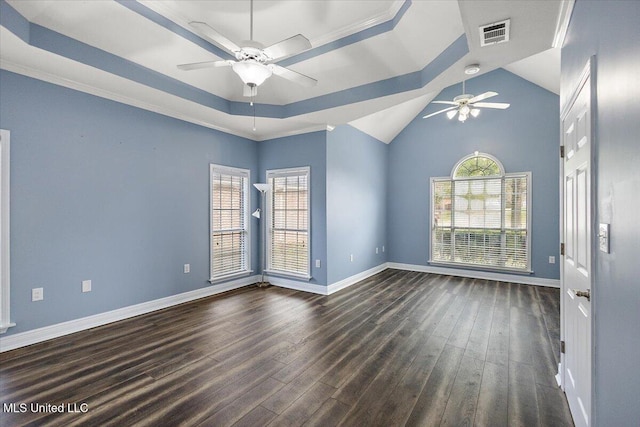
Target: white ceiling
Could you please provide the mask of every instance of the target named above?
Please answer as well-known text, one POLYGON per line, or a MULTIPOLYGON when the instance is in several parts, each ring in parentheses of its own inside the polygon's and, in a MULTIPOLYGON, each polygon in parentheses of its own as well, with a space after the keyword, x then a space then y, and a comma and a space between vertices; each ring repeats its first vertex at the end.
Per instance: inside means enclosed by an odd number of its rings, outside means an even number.
POLYGON ((462 80, 465 65, 479 63, 483 73, 502 67, 558 94, 559 76, 559 51, 551 48, 562 21, 562 0, 530 1, 334 0, 262 0, 254 2, 254 39, 266 46, 300 33, 310 39, 313 49, 284 60, 279 64, 318 79, 317 87, 303 87, 274 75, 258 88, 255 132, 253 128, 254 112, 242 95, 243 84, 230 67, 187 71, 178 70, 177 64, 228 59, 222 50, 200 37, 188 22, 203 21, 237 44, 249 38, 249 0, 218 1, 167 0, 134 2, 65 0, 8 1, 3 6, 0 33, 0 68, 16 72, 252 139, 258 140, 322 129, 329 125, 348 123, 385 142, 390 142, 443 88, 462 80), (511 18, 511 41, 482 48, 479 44, 478 26, 511 18))

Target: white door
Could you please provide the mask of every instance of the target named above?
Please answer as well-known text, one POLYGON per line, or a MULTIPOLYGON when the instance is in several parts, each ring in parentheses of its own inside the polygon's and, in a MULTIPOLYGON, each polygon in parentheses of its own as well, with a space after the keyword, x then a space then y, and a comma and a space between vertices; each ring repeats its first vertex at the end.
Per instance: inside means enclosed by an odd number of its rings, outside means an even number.
POLYGON ((577 427, 591 425, 591 308, 590 295, 592 266, 591 261, 591 146, 591 78, 587 74, 562 121, 563 139, 565 153, 563 170, 564 196, 564 238, 565 248, 562 295, 565 349, 563 385, 575 423, 577 427))

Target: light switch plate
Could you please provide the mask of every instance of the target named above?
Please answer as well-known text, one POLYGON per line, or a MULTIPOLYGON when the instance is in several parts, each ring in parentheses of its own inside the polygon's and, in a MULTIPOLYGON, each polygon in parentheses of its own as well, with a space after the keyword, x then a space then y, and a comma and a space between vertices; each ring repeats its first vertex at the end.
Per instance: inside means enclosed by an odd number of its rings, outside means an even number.
POLYGON ((91 292, 92 288, 92 284, 91 280, 83 280, 82 283, 82 293, 91 292))
POLYGON ((599 240, 599 250, 605 253, 609 253, 609 242, 610 238, 609 227, 611 225, 600 223, 599 226, 598 240, 599 240))

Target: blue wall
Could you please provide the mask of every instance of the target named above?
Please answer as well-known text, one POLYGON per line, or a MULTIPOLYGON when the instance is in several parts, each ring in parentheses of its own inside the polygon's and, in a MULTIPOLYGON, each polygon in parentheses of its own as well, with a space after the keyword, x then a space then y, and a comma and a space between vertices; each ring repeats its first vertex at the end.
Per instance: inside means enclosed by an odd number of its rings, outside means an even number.
POLYGON ((266 182, 266 170, 309 166, 311 179, 310 185, 311 197, 311 274, 312 278, 309 283, 327 286, 327 238, 326 171, 327 165, 326 142, 326 131, 297 135, 269 140, 258 143, 259 161, 259 182, 266 182), (318 258, 321 262, 321 268, 315 268, 315 262, 318 258))
MULTIPOLYGON (((214 163, 250 169, 252 182, 264 182, 266 170, 306 166, 311 167, 311 283, 327 286, 388 261, 424 265, 428 258, 429 176, 446 176, 459 158, 478 149, 497 156, 509 171, 533 171, 533 267, 539 277, 558 278, 557 267, 546 264, 548 255, 557 255, 558 205, 557 182, 558 109, 556 96, 507 72, 500 70, 469 81, 468 88, 474 94, 490 89, 500 92, 498 99, 513 102, 507 111, 483 111, 480 119, 462 124, 437 117, 427 121, 417 117, 389 146, 349 126, 341 126, 329 133, 323 131, 265 141, 259 143, 4 71, 0 72, 0 126, 12 132, 12 186, 11 190, 12 320, 18 324, 7 333, 13 334, 209 286, 209 163, 214 163), (33 287, 44 287, 45 300, 33 303, 29 297, 33 287), (92 279, 93 292, 81 294, 81 280, 92 279), (182 274, 182 265, 191 263, 191 274, 182 274)), ((259 237, 257 220, 252 219, 252 269, 259 273, 259 237)), ((438 98, 453 98, 460 90, 458 86, 446 89, 438 98)), ((252 210, 259 205, 258 191, 252 191, 252 210)))
POLYGON ((386 262, 386 252, 381 251, 386 244, 386 210, 388 145, 348 125, 336 127, 333 131, 327 133, 327 230, 328 284, 334 283, 377 266, 386 262), (350 254, 354 254, 354 262, 350 261, 350 254))
MULTIPOLYGON (((11 318, 17 325, 7 335, 209 286, 209 163, 217 163, 250 169, 253 182, 257 180, 257 143, 251 141, 1 70, 0 128, 11 130, 11 318), (44 287, 44 301, 31 302, 31 290, 35 287, 44 287), (93 292, 81 294, 81 280, 92 279, 93 292), (182 274, 184 263, 191 263, 191 274, 182 274)), ((253 269, 258 267, 257 238, 253 243, 253 269)), ((251 204, 256 207, 259 199, 255 193, 251 204)))
POLYGON ((640 185, 638 166, 640 162, 640 102, 640 80, 638 72, 640 65, 640 1, 589 1, 581 0, 576 2, 567 36, 562 51, 561 93, 562 105, 566 104, 587 61, 595 53, 597 92, 595 127, 596 221, 610 224, 610 254, 595 251, 594 280, 592 287, 592 310, 594 321, 593 387, 595 391, 592 425, 603 426, 640 425, 640 406, 637 399, 640 394, 640 370, 638 364, 640 349, 640 272, 638 251, 640 247, 640 229, 638 220, 640 185))
MULTIPOLYGON (((444 114, 426 119, 421 117, 445 106, 435 104, 428 105, 390 144, 389 155, 388 221, 389 261, 418 265, 427 265, 430 245, 430 177, 450 176, 453 166, 463 157, 477 151, 493 155, 501 161, 507 172, 532 172, 532 268, 536 277, 559 279, 559 264, 548 264, 548 256, 555 256, 558 261, 559 233, 559 193, 558 189, 559 169, 559 117, 558 96, 502 69, 466 81, 466 93, 478 94, 491 90, 500 94, 489 101, 511 103, 511 108, 504 110, 483 109, 478 118, 470 118, 464 123, 455 120, 448 120, 444 114)), ((462 85, 458 84, 442 91, 435 99, 450 100, 461 93, 462 85)))

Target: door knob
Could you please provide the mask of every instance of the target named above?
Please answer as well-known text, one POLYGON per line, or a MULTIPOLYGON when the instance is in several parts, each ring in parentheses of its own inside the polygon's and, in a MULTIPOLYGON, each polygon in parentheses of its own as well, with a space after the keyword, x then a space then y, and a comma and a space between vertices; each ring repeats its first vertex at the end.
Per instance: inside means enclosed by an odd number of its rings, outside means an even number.
POLYGON ((590 290, 588 289, 584 291, 573 289, 574 294, 578 297, 585 297, 589 302, 590 300, 590 290))

